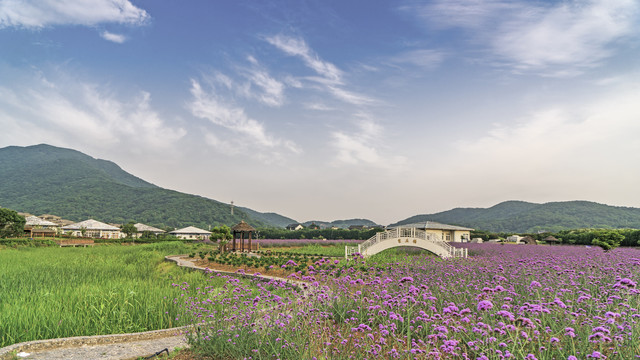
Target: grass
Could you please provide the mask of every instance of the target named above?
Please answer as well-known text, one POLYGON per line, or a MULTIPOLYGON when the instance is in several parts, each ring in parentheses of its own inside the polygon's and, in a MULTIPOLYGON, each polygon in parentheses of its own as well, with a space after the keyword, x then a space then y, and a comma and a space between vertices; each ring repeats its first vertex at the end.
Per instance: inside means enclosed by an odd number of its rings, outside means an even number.
POLYGON ((224 283, 224 279, 217 280, 219 284, 211 283, 209 277, 199 272, 189 272, 163 261, 165 255, 184 253, 192 249, 192 245, 186 245, 178 242, 132 246, 121 246, 109 245, 90 248, 27 247, 0 250, 0 347, 31 340, 86 335, 138 332, 180 326, 179 305, 174 300, 180 293, 179 284, 216 286, 224 283))
POLYGON ((301 246, 289 246, 267 247, 263 247, 263 250, 270 250, 276 252, 287 252, 299 254, 313 255, 328 256, 344 256, 345 252, 345 244, 333 244, 323 245, 315 243, 301 246))

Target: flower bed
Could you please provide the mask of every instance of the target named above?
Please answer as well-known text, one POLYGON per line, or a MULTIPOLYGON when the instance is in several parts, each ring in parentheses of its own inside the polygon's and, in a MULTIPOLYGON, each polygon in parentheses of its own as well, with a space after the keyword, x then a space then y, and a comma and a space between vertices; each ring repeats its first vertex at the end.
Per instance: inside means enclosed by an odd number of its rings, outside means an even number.
POLYGON ((633 249, 619 249, 606 253, 600 249, 568 246, 556 247, 519 245, 468 244, 470 258, 443 261, 439 258, 417 255, 396 263, 378 263, 373 260, 356 259, 345 266, 323 267, 310 265, 301 279, 309 283, 309 291, 284 299, 267 291, 254 298, 233 287, 212 293, 188 294, 192 298, 184 304, 194 322, 208 323, 190 336, 193 348, 217 358, 239 358, 372 359, 376 358, 457 359, 630 359, 640 352, 639 332, 640 300, 637 284, 640 279, 640 251, 633 249), (256 311, 258 307, 271 310, 256 311))

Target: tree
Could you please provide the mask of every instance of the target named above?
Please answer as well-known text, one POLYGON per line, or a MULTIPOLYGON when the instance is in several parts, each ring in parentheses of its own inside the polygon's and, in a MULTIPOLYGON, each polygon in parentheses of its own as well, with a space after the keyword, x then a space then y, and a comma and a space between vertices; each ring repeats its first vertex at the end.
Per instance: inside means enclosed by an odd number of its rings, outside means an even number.
POLYGON ((135 235, 138 231, 136 227, 134 226, 134 222, 130 222, 126 224, 124 224, 121 226, 121 230, 126 236, 126 238, 131 238, 134 233, 135 235))
POLYGON ((25 218, 17 213, 16 211, 4 208, 0 208, 0 238, 13 237, 18 237, 24 235, 24 226, 26 222, 25 218))
POLYGON ((231 230, 228 226, 224 225, 220 225, 222 226, 217 226, 212 229, 211 230, 210 240, 219 242, 220 247, 220 251, 224 253, 225 246, 232 237, 231 230))
POLYGON ((626 237, 617 231, 609 230, 598 230, 595 238, 591 241, 592 245, 601 247, 604 251, 608 251, 613 249, 619 246, 624 239, 626 237))

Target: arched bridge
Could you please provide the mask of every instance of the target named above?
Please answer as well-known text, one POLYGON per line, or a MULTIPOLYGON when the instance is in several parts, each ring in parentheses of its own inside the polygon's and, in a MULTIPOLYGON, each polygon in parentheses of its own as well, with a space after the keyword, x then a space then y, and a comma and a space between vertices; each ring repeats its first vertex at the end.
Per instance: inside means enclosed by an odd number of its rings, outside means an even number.
POLYGON ((367 257, 391 248, 400 247, 417 247, 431 252, 443 258, 452 258, 461 257, 466 258, 468 254, 466 248, 455 248, 436 234, 417 228, 409 228, 397 227, 376 234, 366 241, 356 246, 345 246, 345 257, 347 258, 357 253, 367 257))

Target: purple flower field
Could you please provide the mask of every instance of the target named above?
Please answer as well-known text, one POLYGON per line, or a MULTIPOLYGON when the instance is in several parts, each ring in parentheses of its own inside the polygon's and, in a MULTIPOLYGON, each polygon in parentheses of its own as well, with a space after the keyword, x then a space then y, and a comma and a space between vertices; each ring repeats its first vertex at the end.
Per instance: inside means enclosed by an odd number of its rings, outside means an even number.
POLYGON ((207 353, 215 358, 254 359, 608 359, 634 359, 640 352, 640 298, 637 284, 640 279, 640 250, 621 248, 605 253, 601 249, 572 246, 545 246, 482 244, 467 244, 471 257, 467 259, 445 260, 422 254, 404 257, 402 262, 386 263, 383 257, 353 260, 347 263, 323 259, 310 266, 307 275, 291 274, 305 284, 304 289, 290 290, 281 281, 249 282, 228 278, 225 288, 189 289, 187 284, 182 285, 185 295, 179 299, 186 309, 185 318, 200 326, 189 335, 193 351, 207 353))

